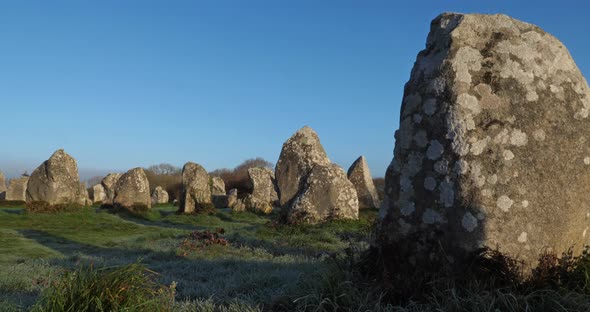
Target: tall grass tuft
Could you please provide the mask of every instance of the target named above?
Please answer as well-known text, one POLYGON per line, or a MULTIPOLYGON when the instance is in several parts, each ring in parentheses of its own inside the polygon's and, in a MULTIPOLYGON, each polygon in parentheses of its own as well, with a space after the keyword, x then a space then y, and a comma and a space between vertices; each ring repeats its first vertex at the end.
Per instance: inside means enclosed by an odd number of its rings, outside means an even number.
POLYGON ((175 286, 165 287, 156 282, 157 273, 150 270, 140 263, 134 263, 125 266, 105 268, 95 268, 93 264, 83 265, 73 271, 66 271, 47 288, 32 311, 38 312, 51 311, 92 312, 115 311, 171 311, 174 303, 175 286))

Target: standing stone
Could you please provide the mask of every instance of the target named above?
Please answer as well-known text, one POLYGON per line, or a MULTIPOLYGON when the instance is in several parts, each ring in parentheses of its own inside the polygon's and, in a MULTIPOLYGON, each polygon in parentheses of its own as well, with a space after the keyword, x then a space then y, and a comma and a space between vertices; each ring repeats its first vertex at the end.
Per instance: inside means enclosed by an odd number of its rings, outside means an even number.
POLYGON ((119 178, 115 186, 115 195, 113 201, 114 207, 123 208, 130 210, 147 209, 151 208, 151 199, 149 182, 143 168, 135 168, 128 171, 119 178))
POLYGON ((4 174, 1 171, 0 174, 0 200, 5 200, 6 196, 6 192, 7 190, 5 178, 4 174))
POLYGON ((314 167, 308 177, 300 193, 297 197, 289 211, 288 218, 288 223, 315 223, 328 220, 341 219, 358 219, 359 206, 357 193, 354 187, 347 177, 343 169, 335 164, 319 165, 314 167))
POLYGON ((250 168, 248 171, 249 181, 253 188, 252 194, 247 195, 244 200, 245 209, 255 212, 261 212, 267 214, 272 212, 273 206, 278 199, 275 185, 274 172, 267 168, 250 168))
POLYGON ((79 186, 79 193, 78 198, 76 202, 81 205, 87 207, 92 206, 93 203, 89 196, 88 190, 85 183, 80 181, 79 186))
POLYGON ((218 177, 212 177, 211 180, 211 191, 212 195, 226 195, 225 186, 225 184, 222 178, 218 177))
POLYGON ((432 23, 425 50, 419 53, 410 80, 405 87, 400 126, 396 134, 394 158, 386 173, 386 195, 382 207, 376 241, 383 263, 393 263, 392 258, 411 259, 410 264, 428 268, 447 260, 461 264, 465 254, 486 246, 524 261, 528 267, 535 267, 539 254, 547 248, 559 255, 573 246, 577 255, 590 241, 590 213, 587 196, 590 192, 590 129, 588 117, 590 110, 590 91, 586 82, 564 45, 554 37, 533 25, 521 22, 504 15, 452 14, 439 15, 432 23))
POLYGON ((283 144, 282 150, 275 170, 277 184, 279 192, 279 197, 280 205, 284 207, 290 204, 298 193, 302 185, 314 166, 319 165, 329 165, 330 161, 315 131, 309 127, 305 126, 297 132, 283 144))
POLYGON ((376 208, 380 206, 379 197, 372 178, 367 162, 364 156, 360 156, 350 167, 347 174, 348 178, 352 183, 357 191, 359 202, 359 209, 368 208, 376 208))
POLYGON ((229 198, 228 199, 228 207, 232 209, 237 202, 238 198, 238 190, 234 188, 235 189, 231 189, 228 193, 229 198))
POLYGON ((115 195, 115 187, 117 183, 121 176, 121 174, 119 173, 111 173, 106 176, 101 182, 101 183, 104 188, 106 197, 103 202, 104 204, 108 204, 109 205, 113 204, 113 200, 115 195))
POLYGON ((253 187, 252 196, 263 201, 273 204, 278 200, 278 195, 276 190, 276 186, 275 175, 273 171, 267 168, 249 168, 248 171, 249 180, 253 187))
POLYGON ((6 201, 26 201, 26 193, 29 177, 24 176, 19 178, 14 178, 10 180, 9 185, 6 192, 6 201))
POLYGON ((157 186, 154 190, 152 194, 152 204, 167 204, 169 201, 169 196, 167 192, 160 186, 157 186))
POLYGON ((310 128, 306 126, 294 134, 283 146, 279 160, 276 167, 276 182, 278 187, 280 203, 284 210, 287 223, 314 223, 338 219, 358 219, 358 197, 353 185, 347 178, 342 168, 331 163, 324 150, 316 133, 310 128))
POLYGON ((180 212, 187 213, 192 213, 205 211, 211 209, 213 206, 211 196, 211 189, 209 183, 209 176, 206 170, 198 164, 192 162, 188 162, 183 166, 182 177, 183 189, 180 202, 180 212))
POLYGON ((54 153, 51 157, 33 171, 29 179, 26 192, 26 200, 29 205, 35 202, 43 202, 52 206, 61 205, 85 205, 86 203, 80 184, 77 165, 75 159, 60 149, 54 153))
POLYGON ((94 203, 105 203, 107 200, 106 192, 104 187, 102 184, 98 184, 93 186, 93 199, 94 203))

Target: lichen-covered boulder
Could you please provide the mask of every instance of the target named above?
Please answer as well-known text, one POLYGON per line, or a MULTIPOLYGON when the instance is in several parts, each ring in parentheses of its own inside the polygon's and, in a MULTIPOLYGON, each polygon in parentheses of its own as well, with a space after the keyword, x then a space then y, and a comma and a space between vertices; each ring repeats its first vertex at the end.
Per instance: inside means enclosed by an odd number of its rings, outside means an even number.
POLYGON ((115 192, 113 200, 113 206, 126 209, 133 211, 140 211, 143 209, 151 209, 151 201, 149 181, 145 172, 142 168, 134 168, 121 175, 114 187, 115 192))
POLYGON ((101 182, 101 184, 104 188, 106 197, 105 198, 103 202, 103 203, 108 204, 112 204, 115 194, 115 187, 117 183, 121 176, 121 174, 119 173, 111 173, 106 176, 101 182))
POLYGON ((107 198, 105 189, 103 185, 101 184, 97 184, 93 186, 93 200, 96 204, 98 202, 102 203, 106 202, 107 198))
POLYGON ((6 196, 6 194, 7 188, 4 174, 1 171, 0 173, 0 200, 4 200, 6 196))
POLYGON ((352 183, 357 191, 360 209, 367 208, 376 208, 380 206, 380 202, 377 190, 375 186, 366 160, 364 156, 360 156, 350 167, 347 174, 348 178, 352 183))
POLYGON ((211 191, 212 195, 226 195, 225 186, 225 184, 222 178, 218 177, 212 177, 211 180, 211 191))
POLYGON ((282 150, 278 161, 275 170, 276 181, 279 192, 279 197, 280 205, 284 207, 290 204, 298 193, 305 179, 311 171, 315 165, 328 165, 330 161, 315 131, 309 127, 305 126, 297 132, 283 144, 282 150))
POLYGON ((559 254, 573 247, 576 254, 590 241, 590 209, 587 196, 590 192, 590 119, 590 90, 565 46, 554 37, 535 26, 501 15, 443 14, 433 21, 425 50, 419 53, 410 80, 405 87, 400 126, 396 134, 394 158, 386 174, 386 196, 382 207, 376 241, 384 259, 397 255, 415 264, 448 261, 460 264, 465 254, 482 247, 498 248, 501 252, 524 261, 527 266, 534 267, 541 252, 548 249, 559 254))
POLYGON ((315 223, 332 220, 341 219, 358 219, 359 208, 357 192, 352 184, 348 179, 343 169, 337 165, 333 164, 326 165, 316 165, 307 177, 301 190, 288 210, 287 218, 289 223, 295 224, 300 223, 315 223))
POLYGON ((157 186, 152 193, 152 204, 167 204, 169 201, 169 193, 160 186, 157 186))
POLYGON ((29 177, 23 175, 23 177, 10 179, 8 186, 5 199, 9 201, 26 201, 26 193, 29 177))
POLYGON ((28 181, 26 193, 26 199, 27 203, 42 202, 52 206, 60 205, 86 205, 85 195, 82 190, 85 187, 80 187, 80 183, 77 165, 75 159, 60 149, 54 153, 51 157, 33 171, 28 181))
POLYGON ((265 202, 271 205, 271 210, 273 206, 278 199, 276 188, 275 176, 273 171, 267 168, 251 168, 246 172, 248 172, 249 180, 252 186, 252 197, 256 199, 261 202, 265 202))
POLYGON ((211 190, 209 182, 210 180, 207 172, 201 165, 191 162, 189 162, 184 165, 182 172, 182 177, 183 189, 180 201, 180 212, 187 213, 196 213, 208 210, 213 207, 211 195, 211 190))

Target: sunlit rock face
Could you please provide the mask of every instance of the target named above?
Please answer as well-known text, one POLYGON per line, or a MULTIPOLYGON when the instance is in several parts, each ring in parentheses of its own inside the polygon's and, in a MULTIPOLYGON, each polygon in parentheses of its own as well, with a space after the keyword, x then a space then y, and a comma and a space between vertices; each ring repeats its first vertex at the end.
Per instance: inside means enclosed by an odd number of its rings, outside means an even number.
POLYGON ((34 170, 29 179, 26 190, 26 200, 28 203, 37 202, 44 202, 50 205, 86 205, 87 196, 85 187, 80 185, 77 163, 74 158, 61 149, 53 153, 51 157, 34 170))
POLYGON ((347 177, 343 169, 336 165, 331 163, 315 131, 307 126, 298 131, 284 143, 275 171, 276 180, 280 204, 286 217, 285 221, 289 223, 316 223, 339 219, 358 219, 358 197, 354 187, 347 177))
POLYGON ((191 162, 189 162, 184 165, 182 172, 182 179, 183 189, 180 202, 180 212, 185 213, 197 213, 208 206, 212 206, 212 200, 210 182, 209 176, 206 170, 201 165, 191 162))
POLYGON ((380 206, 380 202, 377 190, 375 186, 365 157, 361 156, 350 167, 347 174, 348 178, 353 184, 357 192, 359 201, 359 208, 376 208, 380 206))
POLYGON ((115 193, 112 205, 133 210, 137 207, 151 208, 151 201, 149 181, 148 181, 147 176, 142 168, 135 168, 128 171, 119 178, 115 186, 115 193))
POLYGON ((446 261, 457 262, 467 253, 485 245, 522 260, 529 266, 535 266, 539 253, 548 249, 560 253, 571 247, 577 252, 589 241, 590 203, 586 196, 590 191, 590 129, 588 116, 590 111, 590 92, 587 84, 564 45, 538 27, 501 15, 467 15, 446 13, 439 16, 432 23, 425 50, 419 53, 410 78, 405 88, 393 159, 386 173, 386 195, 381 209, 376 244, 387 257, 396 250, 413 263, 446 261))

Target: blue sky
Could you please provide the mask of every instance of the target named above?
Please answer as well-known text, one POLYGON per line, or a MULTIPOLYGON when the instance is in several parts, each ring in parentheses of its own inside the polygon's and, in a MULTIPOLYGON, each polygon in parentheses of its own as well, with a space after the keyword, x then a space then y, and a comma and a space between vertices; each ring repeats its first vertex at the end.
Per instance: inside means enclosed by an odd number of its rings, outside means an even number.
POLYGON ((317 131, 331 159, 346 168, 361 154, 367 157, 374 176, 382 176, 391 159, 403 88, 417 54, 424 46, 431 20, 443 11, 474 13, 505 13, 519 19, 539 25, 565 43, 585 76, 590 74, 590 45, 586 15, 590 6, 583 1, 455 1, 447 0, 427 1, 269 0, 163 1, 134 0, 78 1, 0 1, 0 134, 0 168, 10 176, 26 169, 30 171, 58 148, 63 148, 78 160, 78 165, 85 173, 126 169, 165 162, 180 166, 189 160, 200 163, 209 170, 235 166, 245 159, 259 156, 276 163, 283 141, 305 124, 317 131))

